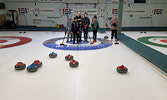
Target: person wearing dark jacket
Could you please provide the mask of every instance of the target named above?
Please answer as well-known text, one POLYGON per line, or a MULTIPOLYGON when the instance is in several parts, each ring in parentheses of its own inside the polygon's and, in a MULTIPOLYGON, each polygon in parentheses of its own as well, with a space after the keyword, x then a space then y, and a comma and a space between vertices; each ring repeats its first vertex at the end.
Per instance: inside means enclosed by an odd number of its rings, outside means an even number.
POLYGON ((81 37, 82 39, 82 19, 81 12, 79 10, 77 13, 76 19, 77 18, 79 25, 79 42, 83 41, 82 40, 81 37))
POLYGON ((87 39, 88 35, 88 31, 90 23, 90 21, 88 17, 87 18, 88 15, 85 11, 84 18, 82 20, 82 24, 84 32, 84 42, 88 42, 87 39))
POLYGON ((73 22, 72 23, 71 29, 73 34, 73 44, 75 44, 75 39, 77 39, 77 43, 79 44, 79 24, 77 18, 75 17, 73 22))

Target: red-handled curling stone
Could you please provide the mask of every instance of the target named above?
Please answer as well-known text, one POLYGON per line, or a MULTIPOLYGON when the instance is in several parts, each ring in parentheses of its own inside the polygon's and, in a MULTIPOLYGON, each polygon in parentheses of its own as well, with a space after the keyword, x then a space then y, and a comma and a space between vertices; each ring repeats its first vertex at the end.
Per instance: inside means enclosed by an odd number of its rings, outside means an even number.
POLYGON ((121 74, 127 73, 128 69, 128 68, 123 65, 117 67, 117 72, 119 73, 123 73, 121 74))
POLYGON ((16 66, 15 64, 15 69, 17 70, 21 70, 25 69, 26 65, 22 62, 17 62, 16 66))
POLYGON ((71 55, 69 53, 66 57, 65 55, 65 59, 68 61, 74 60, 72 59, 75 58, 71 55))
POLYGON ((105 34, 104 39, 108 39, 108 36, 106 35, 105 34))
POLYGON ((114 44, 119 44, 118 40, 116 39, 114 44))
POLYGON ((42 62, 38 60, 36 60, 32 63, 38 67, 38 68, 42 66, 42 62))
POLYGON ((70 67, 78 67, 79 63, 78 61, 74 60, 73 60, 69 63, 70 67))

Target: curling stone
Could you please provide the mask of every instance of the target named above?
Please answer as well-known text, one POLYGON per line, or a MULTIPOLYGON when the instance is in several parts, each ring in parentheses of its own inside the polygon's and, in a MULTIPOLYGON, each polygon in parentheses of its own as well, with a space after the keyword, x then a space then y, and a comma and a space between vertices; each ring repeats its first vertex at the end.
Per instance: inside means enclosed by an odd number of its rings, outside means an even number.
POLYGON ((127 67, 126 67, 123 65, 117 67, 117 72, 119 73, 123 73, 121 74, 127 73, 128 70, 127 67))
POLYGON ((105 34, 104 39, 108 39, 108 36, 106 35, 105 34))
POLYGON ((78 67, 79 63, 78 61, 73 60, 69 63, 70 67, 78 67))
POLYGON ((65 59, 68 61, 74 60, 72 59, 75 58, 71 55, 69 53, 66 57, 65 55, 65 59))
POLYGON ((42 66, 42 62, 38 61, 40 60, 36 60, 32 63, 38 67, 38 68, 42 66))
POLYGON ((52 53, 49 54, 49 57, 52 58, 56 58, 57 57, 57 53, 52 52, 52 53))
POLYGON ((119 44, 118 40, 116 40, 114 44, 119 44))
POLYGON ((25 69, 26 65, 25 64, 21 62, 17 62, 16 66, 15 64, 15 69, 17 70, 21 70, 25 69))
POLYGON ((27 67, 27 71, 30 72, 36 72, 38 70, 38 66, 34 64, 31 64, 31 65, 27 67))

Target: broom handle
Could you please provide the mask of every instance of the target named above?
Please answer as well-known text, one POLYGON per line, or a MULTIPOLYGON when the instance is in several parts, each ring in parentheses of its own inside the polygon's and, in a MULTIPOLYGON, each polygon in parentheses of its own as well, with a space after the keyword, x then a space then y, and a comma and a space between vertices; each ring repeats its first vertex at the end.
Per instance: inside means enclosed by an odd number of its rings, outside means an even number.
POLYGON ((65 33, 62 43, 64 43, 64 40, 67 33, 66 34, 67 30, 65 30, 65 33))

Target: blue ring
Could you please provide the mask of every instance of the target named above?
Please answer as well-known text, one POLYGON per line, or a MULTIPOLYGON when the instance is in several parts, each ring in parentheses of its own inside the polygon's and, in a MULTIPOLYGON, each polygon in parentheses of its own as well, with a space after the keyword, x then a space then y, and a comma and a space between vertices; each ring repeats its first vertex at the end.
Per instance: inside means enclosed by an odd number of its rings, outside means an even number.
POLYGON ((81 43, 81 45, 80 44, 76 45, 64 45, 56 44, 56 40, 57 41, 64 39, 62 37, 60 38, 55 38, 47 40, 43 43, 43 45, 49 48, 63 50, 77 51, 90 50, 94 50, 106 48, 113 45, 112 44, 109 40, 107 40, 99 38, 96 39, 101 42, 99 45, 90 45, 92 44, 88 45, 82 45, 83 44, 87 44, 85 43, 81 43))

